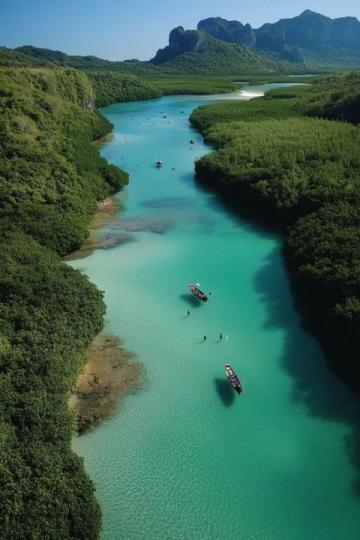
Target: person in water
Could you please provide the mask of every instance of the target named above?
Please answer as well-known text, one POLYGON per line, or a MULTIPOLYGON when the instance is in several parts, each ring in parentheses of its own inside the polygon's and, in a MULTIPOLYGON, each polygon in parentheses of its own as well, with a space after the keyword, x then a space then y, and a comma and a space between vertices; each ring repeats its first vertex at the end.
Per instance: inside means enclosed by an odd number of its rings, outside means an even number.
POLYGON ((223 338, 223 334, 221 332, 219 336, 220 340, 224 339, 223 338))
POLYGON ((190 309, 187 310, 187 314, 189 317, 190 313, 190 309))
POLYGON ((207 339, 207 336, 205 334, 204 336, 204 341, 208 340, 207 339))

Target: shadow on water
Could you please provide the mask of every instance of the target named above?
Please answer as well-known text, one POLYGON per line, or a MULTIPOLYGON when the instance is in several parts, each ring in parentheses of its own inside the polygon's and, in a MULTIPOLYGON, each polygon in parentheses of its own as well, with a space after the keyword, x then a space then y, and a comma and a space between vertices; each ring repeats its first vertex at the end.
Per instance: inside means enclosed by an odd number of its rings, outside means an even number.
POLYGON ((233 390, 229 384, 225 379, 215 378, 214 380, 214 384, 218 395, 223 403, 225 407, 229 407, 233 404, 235 399, 235 395, 233 390))
POLYGON ((182 180, 188 183, 192 183, 195 190, 202 194, 206 199, 207 207, 216 213, 224 214, 224 212, 232 217, 243 229, 252 231, 262 238, 267 238, 279 235, 285 228, 283 224, 274 218, 273 213, 262 212, 257 209, 256 211, 247 203, 241 204, 237 195, 230 192, 217 191, 214 187, 208 186, 201 182, 196 177, 195 172, 183 176, 182 180))
POLYGON ((291 376, 293 385, 291 393, 289 397, 292 402, 305 405, 308 414, 325 421, 341 423, 348 428, 348 432, 344 439, 344 449, 348 456, 355 471, 354 483, 351 487, 356 495, 360 496, 360 400, 337 376, 332 373, 321 350, 316 338, 302 329, 293 304, 289 301, 290 287, 282 259, 280 248, 276 248, 267 258, 255 277, 255 288, 261 295, 266 308, 266 315, 265 328, 269 330, 276 330, 281 329, 284 333, 284 346, 280 359, 281 367, 291 376))
POLYGON ((195 184, 196 186, 195 177, 195 173, 193 172, 186 172, 188 173, 178 174, 179 179, 186 184, 194 185, 195 184))
POLYGON ((192 307, 198 308, 199 307, 202 305, 201 301, 200 301, 191 294, 181 294, 180 297, 182 300, 192 307))

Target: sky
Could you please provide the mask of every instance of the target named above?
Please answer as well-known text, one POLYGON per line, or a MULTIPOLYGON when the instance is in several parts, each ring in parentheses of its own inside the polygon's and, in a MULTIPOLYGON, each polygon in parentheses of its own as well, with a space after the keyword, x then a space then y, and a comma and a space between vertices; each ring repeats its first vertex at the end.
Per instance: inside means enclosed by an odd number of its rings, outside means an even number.
POLYGON ((360 19, 360 0, 192 0, 4 0, 0 0, 0 45, 12 48, 23 45, 31 45, 64 51, 69 54, 92 55, 113 60, 136 59, 147 60, 154 56, 158 48, 165 46, 168 42, 168 36, 171 29, 177 26, 182 26, 187 29, 195 29, 199 20, 209 17, 218 16, 251 24, 255 29, 266 22, 274 22, 281 18, 297 16, 307 8, 331 17, 354 16, 360 19))

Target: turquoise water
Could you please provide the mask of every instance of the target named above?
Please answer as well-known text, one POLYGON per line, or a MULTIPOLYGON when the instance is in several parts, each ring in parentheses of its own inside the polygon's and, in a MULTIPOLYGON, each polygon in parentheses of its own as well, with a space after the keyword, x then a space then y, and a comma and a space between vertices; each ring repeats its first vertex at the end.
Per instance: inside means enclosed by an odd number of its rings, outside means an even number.
POLYGON ((187 119, 192 109, 210 99, 187 96, 109 106, 102 111, 115 126, 113 140, 102 148, 103 157, 129 171, 132 180, 127 190, 118 196, 122 206, 116 221, 106 227, 106 234, 127 240, 110 249, 97 251, 87 258, 72 262, 105 292, 107 307, 106 331, 122 337, 126 346, 144 365, 143 388, 127 397, 112 418, 89 434, 74 440, 74 449, 84 457, 87 470, 94 481, 103 512, 103 540, 132 539, 347 539, 359 539, 360 495, 357 461, 357 402, 347 389, 329 372, 316 340, 302 330, 294 307, 281 254, 281 238, 233 215, 212 195, 195 186, 193 174, 194 159, 208 151, 200 135, 191 129, 187 119), (244 394, 237 396, 225 380, 224 363, 230 361, 244 385, 244 394), (198 305, 188 294, 187 286, 190 281, 198 281, 206 292, 213 291, 210 303, 198 305), (154 169, 154 161, 164 160, 163 169, 154 169))

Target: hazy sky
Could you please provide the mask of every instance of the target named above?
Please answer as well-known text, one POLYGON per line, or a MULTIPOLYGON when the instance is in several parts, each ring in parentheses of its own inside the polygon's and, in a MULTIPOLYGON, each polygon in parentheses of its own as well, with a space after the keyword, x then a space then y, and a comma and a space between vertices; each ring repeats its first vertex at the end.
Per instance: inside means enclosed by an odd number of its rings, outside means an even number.
POLYGON ((167 44, 169 31, 176 26, 181 25, 188 29, 195 28, 199 20, 213 16, 239 20, 244 23, 248 22, 254 27, 259 27, 265 22, 274 22, 280 18, 291 17, 299 14, 307 8, 331 17, 339 17, 349 15, 360 18, 360 0, 190 0, 0 0, 0 45, 15 47, 26 44, 61 50, 70 54, 91 54, 101 57, 116 60, 135 58, 150 59, 159 48, 167 44))

